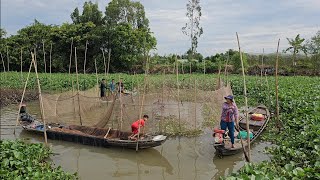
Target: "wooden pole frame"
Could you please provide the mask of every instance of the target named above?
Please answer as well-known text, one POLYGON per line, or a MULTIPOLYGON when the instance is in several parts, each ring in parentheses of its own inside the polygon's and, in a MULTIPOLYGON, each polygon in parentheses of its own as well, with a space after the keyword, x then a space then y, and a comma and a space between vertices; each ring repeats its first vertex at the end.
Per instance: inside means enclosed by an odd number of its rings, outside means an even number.
POLYGON ((195 107, 194 112, 195 116, 194 121, 194 128, 196 131, 197 127, 197 123, 196 125, 197 119, 197 86, 196 79, 194 79, 194 101, 195 107))
POLYGON ((38 74, 37 68, 37 64, 35 60, 35 56, 32 52, 31 54, 32 56, 32 60, 34 64, 35 70, 37 81, 38 87, 39 97, 40 107, 41 117, 43 121, 44 131, 45 144, 47 144, 47 140, 46 125, 45 117, 44 108, 41 92, 41 88, 38 74))
POLYGON ((176 69, 176 75, 177 91, 177 95, 178 107, 178 111, 179 115, 178 113, 179 123, 179 130, 181 133, 181 121, 180 106, 180 97, 179 82, 179 71, 177 57, 175 54, 176 69))
POLYGON ((263 50, 261 62, 261 72, 260 76, 261 74, 260 82, 260 86, 262 86, 262 82, 264 67, 264 61, 263 63, 264 57, 264 47, 263 50))
POLYGON ((71 73, 71 69, 72 61, 73 47, 73 38, 71 38, 71 45, 70 49, 71 49, 70 53, 69 64, 69 76, 71 73))
POLYGON ((239 40, 238 33, 236 33, 238 44, 239 51, 241 63, 242 69, 243 81, 244 85, 244 89, 245 105, 245 110, 246 124, 247 138, 248 154, 248 162, 250 163, 251 161, 250 138, 249 126, 248 111, 248 102, 247 97, 246 80, 245 76, 244 65, 242 55, 240 44, 239 40))
POLYGON ((97 86, 96 90, 98 94, 98 98, 99 96, 99 89, 98 91, 99 85, 98 76, 97 63, 95 58, 94 60, 95 66, 95 70, 96 80, 97 86))
POLYGON ((280 39, 278 40, 277 51, 276 62, 275 77, 275 84, 276 88, 275 86, 276 92, 276 115, 277 123, 277 127, 279 130, 280 132, 280 126, 281 128, 280 124, 279 115, 279 106, 278 91, 278 68, 279 52, 278 54, 279 49, 280 39))
POLYGON ((47 72, 46 69, 47 69, 46 66, 46 62, 45 53, 46 55, 45 50, 45 44, 43 39, 42 42, 43 47, 42 45, 43 49, 43 56, 44 60, 43 58, 44 64, 44 68, 45 72, 44 70, 45 74, 47 72))
POLYGON ((109 48, 108 55, 108 60, 107 69, 107 73, 106 77, 108 77, 110 64, 111 52, 111 48, 109 48))
POLYGON ((52 70, 52 48, 53 46, 51 41, 50 47, 49 60, 49 72, 51 76, 52 70))
POLYGON ((88 47, 87 49, 88 41, 89 40, 86 40, 85 51, 84 63, 84 67, 83 68, 84 74, 86 74, 86 65, 87 55, 87 51, 88 47))
POLYGON ((30 64, 29 69, 26 80, 25 82, 23 91, 21 99, 19 105, 19 107, 16 120, 16 124, 14 129, 14 133, 15 135, 16 127, 17 127, 19 123, 19 119, 21 107, 22 104, 24 99, 25 93, 27 86, 30 75, 31 69, 32 69, 33 61, 31 61, 30 64))
POLYGON ((23 67, 22 69, 22 50, 23 52, 22 48, 21 46, 20 51, 20 74, 21 78, 20 76, 21 81, 23 81, 22 77, 23 79, 22 71, 23 67))
POLYGON ((104 49, 101 49, 103 56, 104 61, 104 65, 105 69, 104 67, 105 73, 105 77, 107 77, 107 66, 105 57, 104 53, 104 49))
POLYGON ((77 64, 77 55, 76 51, 77 53, 77 49, 75 46, 75 66, 76 70, 77 86, 77 90, 78 106, 79 114, 80 124, 82 127, 82 122, 81 111, 80 98, 79 94, 80 95, 79 79, 77 64))

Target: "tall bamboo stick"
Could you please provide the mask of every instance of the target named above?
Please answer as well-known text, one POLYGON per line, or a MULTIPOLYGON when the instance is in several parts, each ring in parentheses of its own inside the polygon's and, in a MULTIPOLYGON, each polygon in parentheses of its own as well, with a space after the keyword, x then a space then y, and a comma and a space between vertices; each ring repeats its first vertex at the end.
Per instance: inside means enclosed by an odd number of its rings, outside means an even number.
POLYGON ((21 78, 20 76, 21 80, 22 80, 23 75, 22 77, 22 48, 21 46, 20 53, 20 74, 21 78))
POLYGON ((176 68, 176 75, 177 91, 177 97, 178 105, 178 109, 179 115, 178 113, 179 123, 179 130, 181 133, 181 119, 180 115, 181 117, 180 112, 180 97, 179 82, 179 70, 178 65, 177 56, 175 56, 176 68))
POLYGON ((164 111, 164 95, 165 79, 165 72, 166 72, 164 68, 162 82, 162 87, 161 102, 161 119, 159 123, 159 132, 162 132, 162 125, 164 118, 164 113, 163 115, 164 111))
POLYGON ((22 95, 20 102, 18 111, 16 120, 16 124, 14 129, 14 133, 15 135, 16 128, 19 122, 20 113, 21 107, 22 104, 24 99, 25 93, 27 86, 30 75, 31 70, 32 68, 33 62, 31 61, 29 66, 29 70, 27 76, 24 86, 24 87, 22 95))
POLYGON ((73 38, 71 38, 71 43, 70 52, 69 65, 69 76, 71 73, 71 69, 72 61, 73 47, 73 38))
MULTIPOLYGON (((142 118, 142 115, 144 103, 146 90, 147 80, 147 71, 148 73, 147 66, 148 60, 147 58, 146 60, 146 65, 144 79, 144 85, 142 98, 141 103, 139 115, 139 120, 142 118)), ((138 143, 140 138, 140 122, 139 122, 138 131, 138 138, 136 146, 136 153, 138 150, 138 145, 139 147, 138 143)), ((146 57, 148 58, 148 56, 146 57)))
POLYGON ((263 52, 261 62, 261 74, 260 83, 261 81, 260 85, 262 86, 262 82, 264 67, 263 61, 264 59, 264 49, 263 47, 263 52))
POLYGON ((197 125, 196 127, 197 115, 197 88, 196 79, 194 79, 194 101, 195 107, 194 112, 195 116, 194 121, 194 128, 196 131, 197 125))
POLYGON ((50 52, 49 65, 50 66, 49 69, 50 67, 49 71, 51 76, 52 68, 52 43, 51 41, 50 48, 50 52))
POLYGON ((96 91, 98 92, 98 98, 99 96, 99 89, 98 91, 99 86, 98 75, 97 66, 96 59, 94 59, 95 65, 96 81, 97 85, 96 91))
MULTIPOLYGON (((122 98, 122 84, 120 84, 120 74, 119 77, 119 96, 120 110, 120 132, 122 129, 123 117, 123 113, 122 98)), ((123 83, 122 81, 121 83, 123 83)))
POLYGON ((277 50, 276 65, 275 74, 275 78, 276 94, 276 115, 277 123, 277 127, 280 129, 279 111, 279 107, 278 92, 278 63, 279 55, 278 50, 279 52, 279 48, 280 38, 278 41, 277 50))
POLYGON ((248 111, 248 105, 247 94, 246 83, 244 67, 242 56, 242 54, 239 41, 238 33, 236 33, 238 44, 240 57, 242 69, 243 81, 244 85, 244 89, 245 105, 245 109, 246 125, 247 137, 248 153, 248 162, 250 163, 251 161, 250 138, 249 126, 248 111))
POLYGON ((5 72, 6 72, 5 62, 4 61, 3 55, 4 54, 0 53, 3 66, 4 73, 5 72))
POLYGON ((229 53, 228 51, 228 56, 226 60, 224 72, 224 76, 225 84, 227 84, 227 69, 229 57, 229 53))
POLYGON ((47 144, 47 140, 46 125, 45 115, 44 111, 44 107, 42 98, 41 91, 40 83, 37 69, 37 64, 35 60, 35 57, 32 52, 31 54, 32 56, 32 60, 35 68, 36 78, 37 78, 38 90, 39 97, 40 107, 41 117, 43 121, 44 131, 45 144, 47 144))
POLYGON ((46 55, 45 50, 45 44, 43 39, 42 41, 43 47, 42 45, 43 49, 43 56, 44 60, 43 58, 44 62, 44 68, 46 74, 46 64, 45 53, 46 55))
POLYGON ((9 66, 10 62, 9 55, 9 51, 8 46, 6 46, 7 52, 7 70, 9 73, 10 69, 10 64, 9 66))
POLYGON ((192 64, 190 60, 189 64, 190 62, 190 74, 192 74, 192 67, 191 69, 192 64))
POLYGON ((204 74, 206 74, 206 68, 205 65, 206 67, 205 59, 203 59, 204 67, 204 74))
POLYGON ((87 49, 88 41, 89 40, 86 40, 85 51, 84 64, 84 69, 83 67, 84 73, 85 75, 86 73, 86 61, 87 55, 87 51, 88 47, 87 49))
POLYGON ((104 49, 101 49, 103 56, 104 61, 104 65, 105 69, 104 67, 105 73, 105 77, 107 77, 107 68, 106 61, 104 53, 104 49))
POLYGON ((77 63, 77 56, 76 52, 77 48, 75 46, 75 65, 76 69, 77 85, 77 91, 78 105, 79 115, 80 121, 80 125, 82 125, 81 109, 80 101, 80 97, 79 95, 80 91, 79 82, 77 63))
POLYGON ((109 48, 108 54, 108 58, 107 71, 107 76, 108 78, 110 64, 111 50, 111 48, 109 48))

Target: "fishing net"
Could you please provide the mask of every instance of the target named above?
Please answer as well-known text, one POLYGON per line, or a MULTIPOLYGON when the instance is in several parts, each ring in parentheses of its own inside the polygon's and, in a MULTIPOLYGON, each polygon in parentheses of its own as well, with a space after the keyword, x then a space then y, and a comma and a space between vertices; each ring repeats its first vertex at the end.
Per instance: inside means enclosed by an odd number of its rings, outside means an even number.
POLYGON ((109 120, 114 106, 114 96, 111 95, 106 98, 102 100, 99 96, 100 94, 98 88, 95 87, 85 91, 69 91, 61 93, 53 94, 44 94, 43 96, 44 112, 47 122, 57 123, 64 124, 81 124, 85 126, 93 126, 104 127, 109 120))
POLYGON ((202 82, 200 83, 195 79, 188 79, 181 81, 177 84, 166 82, 164 77, 163 83, 157 83, 146 81, 146 90, 143 89, 143 84, 138 85, 134 85, 129 93, 111 95, 104 99, 100 98, 99 88, 95 87, 85 91, 70 91, 54 94, 44 94, 43 98, 45 117, 47 122, 51 122, 70 125, 76 125, 93 126, 93 127, 118 129, 126 131, 131 131, 131 123, 140 118, 141 115, 145 114, 149 115, 149 120, 146 124, 145 132, 176 132, 187 131, 193 129, 200 129, 206 126, 212 126, 220 120, 222 102, 223 104, 225 95, 233 94, 229 85, 224 86, 222 82, 216 79, 210 80, 207 84, 202 82))

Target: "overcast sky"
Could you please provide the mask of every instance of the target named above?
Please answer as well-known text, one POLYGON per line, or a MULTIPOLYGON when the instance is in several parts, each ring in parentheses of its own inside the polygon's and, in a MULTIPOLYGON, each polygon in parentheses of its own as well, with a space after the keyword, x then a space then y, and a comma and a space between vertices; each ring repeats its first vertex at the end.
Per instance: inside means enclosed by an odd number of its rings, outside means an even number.
MULTIPOLYGON (((206 56, 231 49, 237 49, 236 32, 238 32, 243 51, 253 53, 261 53, 264 47, 266 53, 271 53, 276 51, 277 41, 280 37, 280 48, 283 49, 288 46, 286 37, 292 38, 299 33, 304 38, 308 39, 316 34, 320 29, 320 0, 230 0, 200 0, 203 15, 200 23, 204 30, 204 34, 199 38, 198 51, 206 56)), ((14 34, 20 29, 34 22, 34 19, 46 24, 60 24, 64 22, 71 22, 70 15, 76 6, 81 9, 85 0, 1 0, 1 27, 5 29, 9 34, 14 34)), ((162 55, 173 53, 184 53, 190 46, 190 42, 188 37, 181 33, 181 29, 188 20, 185 16, 187 0, 141 0, 140 2, 144 5, 147 16, 150 22, 150 27, 157 39, 158 43, 156 52, 162 55)), ((93 2, 98 2, 100 10, 104 11, 105 7, 111 0, 93 0, 93 2)))

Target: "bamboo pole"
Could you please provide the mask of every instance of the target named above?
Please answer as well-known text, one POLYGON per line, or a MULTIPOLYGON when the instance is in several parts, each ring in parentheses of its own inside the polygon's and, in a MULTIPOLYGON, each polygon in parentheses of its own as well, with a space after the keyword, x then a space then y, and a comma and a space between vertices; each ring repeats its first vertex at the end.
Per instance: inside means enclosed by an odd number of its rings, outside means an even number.
POLYGON ((0 53, 3 66, 4 73, 5 72, 6 72, 5 62, 4 61, 3 55, 4 54, 0 53))
POLYGON ((105 71, 105 77, 107 77, 106 73, 107 75, 107 68, 106 61, 104 53, 104 49, 101 49, 103 56, 104 61, 104 65, 105 69, 104 67, 105 71))
POLYGON ((77 86, 77 90, 78 106, 79 113, 80 123, 81 127, 82 125, 82 121, 81 112, 80 97, 79 95, 80 91, 79 82, 79 78, 77 64, 77 52, 76 54, 77 49, 75 46, 75 64, 76 70, 77 86))
POLYGON ((7 70, 9 73, 10 69, 10 64, 9 66, 10 62, 9 55, 9 51, 8 46, 6 46, 7 52, 7 70))
POLYGON ((278 63, 279 55, 278 50, 279 52, 279 48, 280 38, 278 41, 277 50, 276 63, 275 78, 276 94, 276 115, 277 123, 277 127, 279 130, 280 132, 280 127, 279 112, 279 107, 278 92, 278 63))
POLYGON ((110 62, 111 52, 111 48, 109 48, 108 54, 108 58, 107 71, 107 76, 108 78, 109 70, 110 62))
POLYGON ((194 101, 195 107, 194 112, 195 116, 194 121, 194 128, 196 131, 197 125, 196 127, 197 115, 197 88, 196 79, 194 79, 194 101))
POLYGON ((49 71, 51 76, 52 70, 52 43, 51 41, 50 48, 50 53, 49 64, 49 69, 50 67, 49 71))
MULTIPOLYGON (((144 78, 144 85, 142 98, 141 103, 139 115, 139 120, 142 118, 142 114, 144 103, 146 90, 147 80, 147 74, 148 70, 147 69, 148 57, 147 55, 146 64, 146 68, 144 78)), ((136 153, 138 150, 138 144, 140 137, 140 122, 139 122, 138 131, 138 138, 136 146, 136 153)))
POLYGON ((30 64, 29 69, 26 80, 25 82, 23 91, 19 106, 19 107, 16 120, 16 124, 14 129, 14 133, 15 135, 16 128, 19 122, 20 113, 21 107, 22 104, 24 99, 25 93, 27 86, 30 75, 30 74, 32 67, 33 63, 31 60, 30 64))
POLYGON ((249 126, 248 111, 248 105, 247 94, 246 83, 244 67, 242 56, 242 54, 239 41, 238 33, 236 33, 238 44, 239 51, 241 63, 242 69, 243 81, 244 85, 244 89, 245 105, 245 109, 246 125, 247 137, 248 153, 248 162, 250 163, 251 161, 250 138, 249 126))
POLYGON ((37 79, 38 89, 39 98, 40 106, 41 117, 43 121, 44 131, 45 144, 47 144, 47 140, 46 125, 45 117, 44 108, 41 92, 41 90, 39 78, 37 68, 37 64, 35 60, 35 54, 34 56, 32 52, 31 54, 32 56, 32 60, 34 64, 36 76, 37 79))
POLYGON ((97 83, 96 90, 98 94, 98 98, 99 96, 99 89, 98 91, 99 86, 98 75, 97 66, 96 59, 94 59, 95 67, 96 83, 97 83))
POLYGON ((71 45, 70 49, 71 49, 70 53, 69 64, 69 76, 71 73, 71 69, 72 61, 73 47, 73 38, 71 38, 71 45))
POLYGON ((203 59, 204 67, 204 74, 206 74, 206 68, 205 65, 206 67, 205 59, 203 59))
MULTIPOLYGON (((122 87, 121 87, 123 82, 121 82, 121 84, 119 83, 119 96, 120 110, 120 132, 122 130, 123 118, 123 113, 122 98, 122 87)), ((120 82, 120 74, 119 76, 119 82, 120 82)))
POLYGON ((22 72, 22 68, 23 70, 22 65, 22 46, 20 49, 20 77, 21 81, 23 81, 22 78, 23 77, 22 72))
POLYGON ((84 66, 83 71, 84 69, 84 74, 86 74, 86 63, 87 55, 87 51, 88 47, 87 49, 88 41, 89 40, 86 40, 85 51, 84 64, 84 66))
POLYGON ((164 111, 164 95, 165 79, 165 72, 166 72, 164 68, 162 82, 162 87, 161 102, 161 120, 159 122, 159 132, 162 132, 162 125, 164 118, 164 113, 163 115, 164 111))
POLYGON ((190 62, 190 74, 192 74, 192 67, 191 69, 192 64, 190 60, 189 64, 190 62))
POLYGON ((229 58, 229 53, 228 51, 228 56, 225 64, 224 75, 225 84, 227 84, 227 70, 229 58))
POLYGON ((262 86, 262 82, 264 67, 263 61, 264 59, 264 49, 263 47, 263 52, 261 62, 262 60, 261 64, 262 62, 261 66, 260 70, 261 68, 261 74, 260 83, 261 81, 260 85, 262 86))
POLYGON ((46 74, 46 65, 45 52, 45 47, 44 40, 42 40, 43 47, 42 45, 43 49, 43 54, 44 60, 43 58, 44 62, 44 69, 46 74))
POLYGON ((180 107, 180 97, 179 82, 179 70, 178 65, 177 56, 175 56, 176 68, 176 74, 177 90, 177 97, 178 105, 178 109, 179 115, 178 113, 179 123, 179 132, 181 132, 181 122, 180 107))

